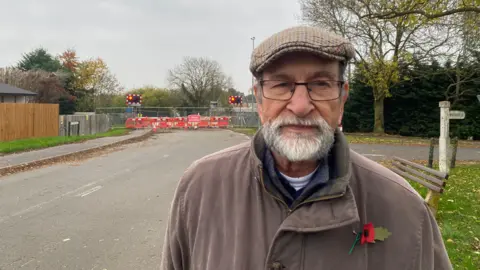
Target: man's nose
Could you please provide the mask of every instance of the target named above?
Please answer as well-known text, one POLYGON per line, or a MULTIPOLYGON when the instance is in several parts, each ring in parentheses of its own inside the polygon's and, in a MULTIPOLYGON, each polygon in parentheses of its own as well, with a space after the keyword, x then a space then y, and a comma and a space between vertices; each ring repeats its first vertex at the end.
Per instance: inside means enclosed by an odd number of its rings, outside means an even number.
POLYGON ((305 117, 309 115, 315 108, 311 100, 309 95, 308 90, 305 85, 297 85, 293 95, 288 104, 286 108, 299 117, 305 117))

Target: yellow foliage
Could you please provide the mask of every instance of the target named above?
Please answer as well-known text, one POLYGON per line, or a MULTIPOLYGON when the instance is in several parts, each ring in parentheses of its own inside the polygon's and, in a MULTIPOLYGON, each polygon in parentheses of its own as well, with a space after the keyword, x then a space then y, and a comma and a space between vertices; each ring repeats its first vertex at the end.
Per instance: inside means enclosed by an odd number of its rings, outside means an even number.
POLYGON ((91 59, 84 61, 80 62, 76 70, 75 74, 74 87, 77 89, 81 89, 90 90, 95 88, 101 81, 105 75, 108 71, 108 68, 106 64, 100 57, 96 59, 91 59))
POLYGON ((387 97, 391 96, 389 89, 391 85, 398 82, 400 78, 399 77, 398 62, 381 58, 377 58, 373 56, 365 62, 360 63, 358 66, 363 78, 363 83, 367 84, 368 86, 372 87, 374 95, 375 100, 378 100, 387 97))

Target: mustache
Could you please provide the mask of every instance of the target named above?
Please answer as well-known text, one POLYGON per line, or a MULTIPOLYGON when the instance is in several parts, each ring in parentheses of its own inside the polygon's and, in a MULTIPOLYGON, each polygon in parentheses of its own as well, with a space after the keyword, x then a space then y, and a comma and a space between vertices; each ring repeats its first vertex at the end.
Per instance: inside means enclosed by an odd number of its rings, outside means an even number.
POLYGON ((330 130, 333 130, 328 124, 322 117, 314 118, 301 118, 293 116, 287 116, 285 117, 279 117, 269 123, 269 125, 273 128, 277 129, 287 125, 297 125, 314 127, 318 129, 323 130, 327 128, 330 130))

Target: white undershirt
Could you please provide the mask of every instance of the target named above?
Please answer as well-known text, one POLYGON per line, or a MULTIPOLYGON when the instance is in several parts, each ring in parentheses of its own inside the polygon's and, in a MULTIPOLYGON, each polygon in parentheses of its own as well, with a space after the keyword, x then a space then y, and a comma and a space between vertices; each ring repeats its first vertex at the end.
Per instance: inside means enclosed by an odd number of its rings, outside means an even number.
POLYGON ((313 175, 318 169, 318 166, 313 172, 305 176, 301 177, 290 177, 280 172, 280 173, 288 182, 294 189, 298 191, 299 190, 305 187, 310 181, 313 175))

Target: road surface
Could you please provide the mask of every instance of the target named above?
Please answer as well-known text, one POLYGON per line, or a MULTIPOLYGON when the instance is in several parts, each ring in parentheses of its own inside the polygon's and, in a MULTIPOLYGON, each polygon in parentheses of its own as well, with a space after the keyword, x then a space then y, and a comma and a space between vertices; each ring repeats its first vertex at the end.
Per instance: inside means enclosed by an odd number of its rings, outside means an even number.
MULTIPOLYGON (((412 146, 390 145, 359 144, 351 144, 350 147, 355 151, 367 157, 377 161, 381 160, 390 159, 395 156, 409 160, 428 160, 429 150, 429 146, 412 146)), ((456 158, 458 160, 480 160, 480 148, 458 148, 456 158)), ((434 154, 434 159, 438 161, 438 146, 436 146, 434 154)))
MULTIPOLYGON (((0 270, 21 269, 85 269, 89 270, 118 269, 139 270, 158 269, 163 242, 166 221, 170 204, 178 179, 191 162, 207 154, 248 140, 247 136, 229 131, 202 131, 198 130, 159 134, 143 142, 123 146, 121 151, 108 153, 82 162, 56 165, 0 178, 0 270)), ((414 147, 363 145, 351 145, 359 152, 375 159, 391 155, 419 159, 426 159, 427 147, 414 147)), ((480 149, 471 149, 466 152, 462 149, 458 156, 466 158, 478 157, 480 149)))
POLYGON ((123 150, 107 154, 77 164, 62 164, 0 178, 0 270, 21 269, 120 269, 139 269, 143 270, 158 269, 169 207, 178 179, 191 162, 207 154, 244 141, 248 139, 243 135, 227 131, 192 131, 163 134, 159 134, 144 142, 124 146, 123 150))

